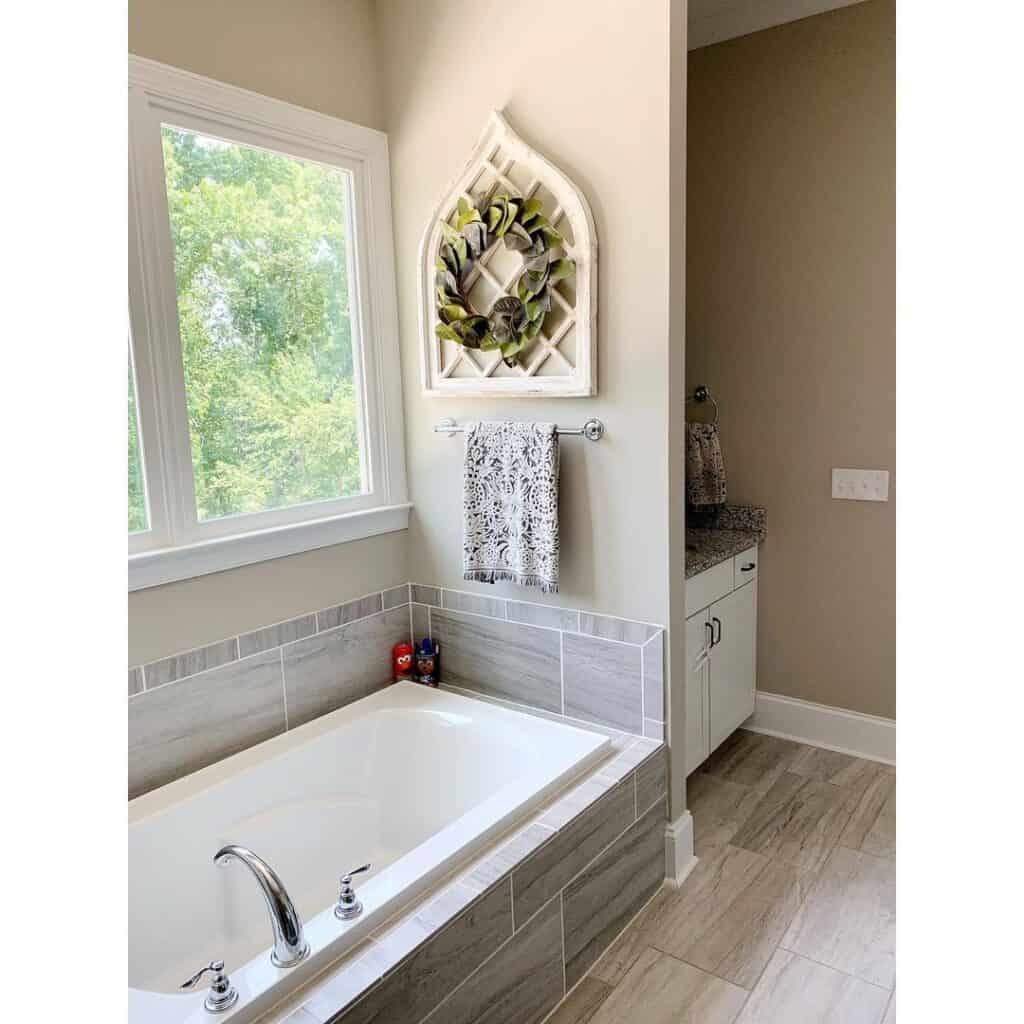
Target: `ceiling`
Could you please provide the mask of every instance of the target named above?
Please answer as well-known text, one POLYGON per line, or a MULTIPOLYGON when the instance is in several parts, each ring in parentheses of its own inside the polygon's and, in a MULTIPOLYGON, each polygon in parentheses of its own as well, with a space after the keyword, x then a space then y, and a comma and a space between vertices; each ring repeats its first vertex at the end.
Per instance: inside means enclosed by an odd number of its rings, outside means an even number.
POLYGON ((688 29, 688 49, 692 50, 771 27, 863 1, 859 0, 689 0, 688 29))

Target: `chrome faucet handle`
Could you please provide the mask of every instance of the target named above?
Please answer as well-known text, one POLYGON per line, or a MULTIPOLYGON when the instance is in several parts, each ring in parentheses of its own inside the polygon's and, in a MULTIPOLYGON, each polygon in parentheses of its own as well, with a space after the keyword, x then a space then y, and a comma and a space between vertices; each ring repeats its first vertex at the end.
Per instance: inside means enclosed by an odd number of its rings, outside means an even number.
POLYGON ((367 863, 342 875, 340 881, 340 891, 334 911, 335 916, 341 920, 349 920, 361 915, 363 908, 362 903, 357 899, 352 882, 352 876, 370 870, 371 864, 367 863))
POLYGON ((224 1012, 235 1004, 238 999, 238 992, 224 972, 224 960, 213 960, 181 985, 181 989, 189 989, 195 987, 207 972, 211 972, 213 976, 208 993, 204 1001, 204 1008, 211 1013, 217 1013, 224 1012))

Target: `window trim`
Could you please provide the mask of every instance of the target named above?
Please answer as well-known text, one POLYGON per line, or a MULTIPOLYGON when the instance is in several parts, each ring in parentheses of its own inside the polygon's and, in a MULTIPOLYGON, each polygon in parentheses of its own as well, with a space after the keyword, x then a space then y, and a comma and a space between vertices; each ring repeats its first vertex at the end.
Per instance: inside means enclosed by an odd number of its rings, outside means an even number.
POLYGON ((387 137, 383 133, 129 54, 129 305, 141 452, 150 516, 150 530, 129 535, 128 587, 133 590, 408 527, 409 507, 406 477, 387 137), (159 128, 161 121, 341 167, 350 173, 352 278, 353 344, 369 491, 357 496, 197 522, 173 261, 159 128))

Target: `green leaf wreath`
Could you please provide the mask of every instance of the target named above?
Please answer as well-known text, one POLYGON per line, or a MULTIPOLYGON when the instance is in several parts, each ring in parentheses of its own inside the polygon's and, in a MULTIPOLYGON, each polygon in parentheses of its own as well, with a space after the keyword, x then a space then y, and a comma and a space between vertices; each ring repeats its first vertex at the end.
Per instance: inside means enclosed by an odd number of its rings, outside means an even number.
POLYGON ((437 336, 468 348, 489 351, 500 349, 505 364, 515 366, 520 354, 537 335, 551 306, 550 286, 575 273, 575 261, 557 255, 564 239, 545 218, 541 200, 501 195, 483 197, 473 206, 464 198, 459 198, 454 226, 446 220, 440 221, 443 233, 436 259, 437 336), (464 290, 473 264, 500 238, 508 249, 522 253, 523 270, 516 284, 516 295, 498 298, 487 316, 473 312, 464 290))

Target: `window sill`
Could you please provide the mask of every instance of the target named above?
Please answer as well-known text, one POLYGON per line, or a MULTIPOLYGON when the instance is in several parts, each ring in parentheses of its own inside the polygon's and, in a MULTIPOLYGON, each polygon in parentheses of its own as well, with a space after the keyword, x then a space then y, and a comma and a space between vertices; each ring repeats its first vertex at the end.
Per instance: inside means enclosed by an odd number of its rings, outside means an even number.
POLYGON ((208 574, 407 528, 411 504, 405 503, 335 516, 328 518, 276 527, 228 537, 218 538, 184 546, 137 553, 128 557, 128 591, 133 591, 208 574))

